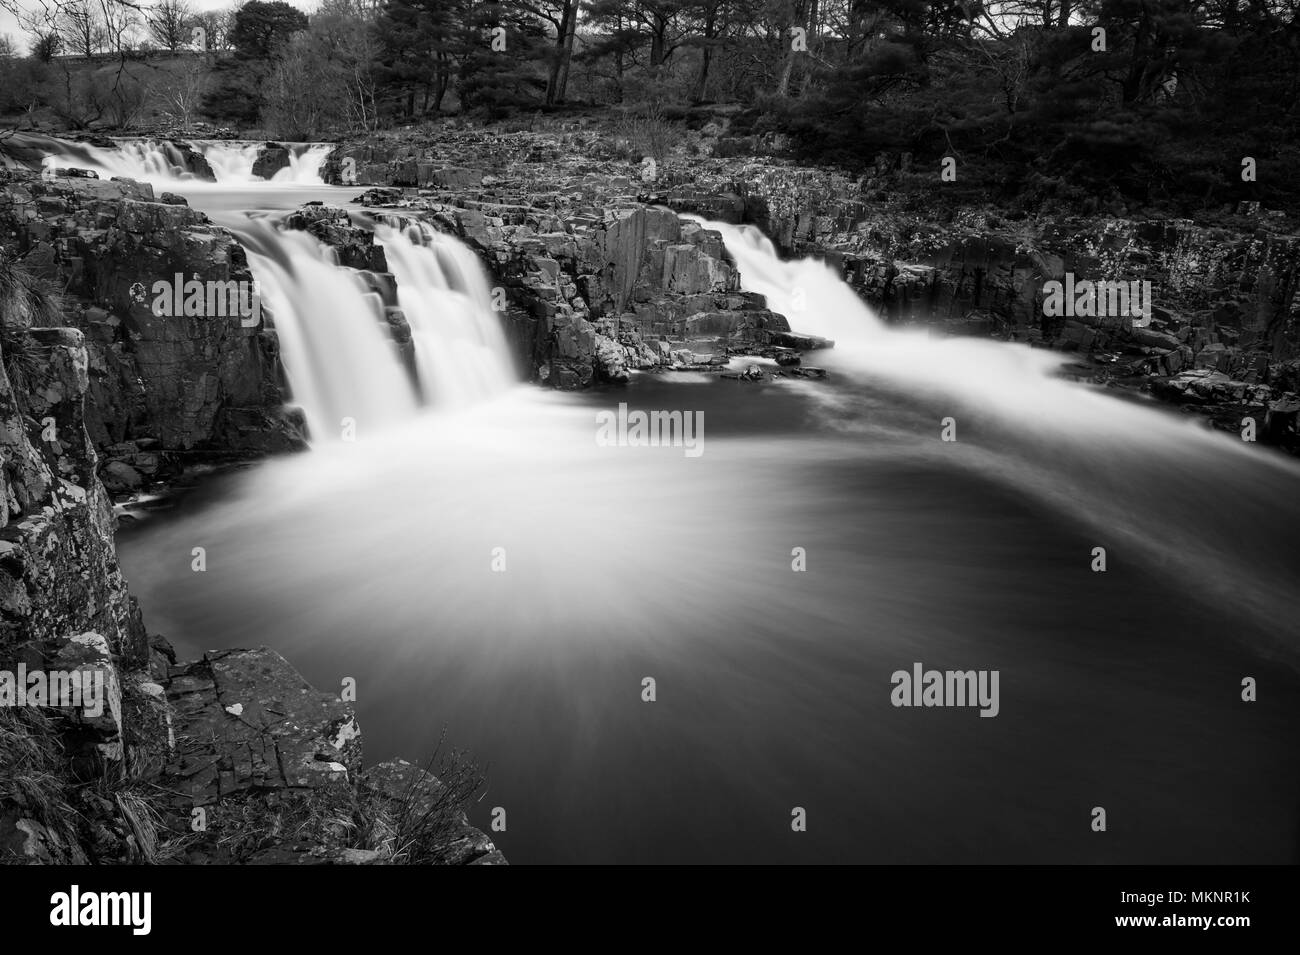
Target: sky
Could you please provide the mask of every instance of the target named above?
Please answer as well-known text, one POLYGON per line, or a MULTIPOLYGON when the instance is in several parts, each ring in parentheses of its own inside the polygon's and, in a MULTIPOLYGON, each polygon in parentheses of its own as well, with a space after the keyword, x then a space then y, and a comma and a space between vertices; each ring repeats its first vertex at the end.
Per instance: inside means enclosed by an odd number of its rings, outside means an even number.
MULTIPOLYGON (((28 38, 19 27, 12 15, 5 11, 0 10, 0 33, 11 37, 20 51, 26 52, 28 38)), ((191 6, 201 11, 226 8, 232 5, 233 0, 189 0, 191 6)), ((314 9, 318 4, 318 0, 286 0, 292 5, 308 12, 314 9)), ((38 0, 17 0, 19 6, 33 10, 39 10, 41 6, 38 0)))

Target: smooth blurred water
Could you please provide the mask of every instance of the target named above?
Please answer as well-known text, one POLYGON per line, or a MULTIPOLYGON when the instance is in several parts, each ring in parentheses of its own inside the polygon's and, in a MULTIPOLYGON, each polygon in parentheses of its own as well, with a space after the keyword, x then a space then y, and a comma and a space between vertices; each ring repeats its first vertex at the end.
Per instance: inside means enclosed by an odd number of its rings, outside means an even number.
POLYGON ((1255 500, 1215 488, 1231 455, 1202 460, 1203 474, 1149 475, 1125 461, 1129 481, 1166 480, 1171 505, 1123 532, 1056 505, 1024 482, 1019 446, 973 429, 956 446, 939 443, 930 407, 850 384, 667 383, 641 376, 627 392, 565 397, 523 389, 467 414, 423 417, 370 443, 337 444, 226 477, 119 538, 121 561, 150 623, 191 656, 207 648, 270 644, 322 689, 355 677, 367 760, 423 757, 441 733, 489 765, 490 789, 475 818, 505 806, 509 829, 495 838, 514 862, 823 861, 898 862, 1281 862, 1294 859, 1300 787, 1294 754, 1300 690, 1293 670, 1255 651, 1281 637, 1244 602, 1220 599, 1209 580, 1185 577, 1127 542, 1170 521, 1243 523, 1230 559, 1274 576, 1297 573, 1295 498, 1257 462, 1258 497, 1279 491, 1269 534, 1254 534, 1255 500), (896 709, 889 705, 890 674, 917 661, 936 668, 1000 669, 1001 715, 989 720, 968 709, 896 709), (623 400, 635 407, 704 410, 705 454, 692 460, 675 448, 597 448, 593 413, 623 400), (1108 545, 1110 570, 1090 572, 1090 549, 1108 545), (1240 702, 1240 679, 1259 679, 1259 703, 1240 702), (1111 831, 1091 833, 1089 812, 1105 806, 1111 831), (190 548, 207 548, 208 572, 190 572, 190 548), (794 806, 808 809, 808 832, 789 830, 794 806), (791 548, 807 548, 807 572, 791 572, 791 548), (657 679, 658 701, 641 702, 643 677, 657 679), (506 572, 491 570, 496 547, 505 548, 506 572))
MULTIPOLYGON (((694 374, 638 375, 627 389, 563 396, 523 386, 467 409, 417 412, 355 443, 337 442, 220 477, 118 536, 121 561, 150 625, 190 657, 208 648, 272 645, 323 690, 355 678, 367 761, 426 756, 442 734, 489 766, 490 790, 472 818, 486 828, 492 806, 507 809, 508 831, 492 835, 513 862, 1288 862, 1298 857, 1300 686, 1295 664, 1300 518, 1296 467, 1169 412, 1133 404, 1056 377, 1057 357, 1024 348, 887 330, 818 263, 783 263, 751 232, 722 230, 748 288, 764 291, 799 330, 837 338, 836 350, 808 358, 831 369, 831 381, 750 384, 694 374), (931 668, 1000 670, 1000 714, 890 706, 891 674, 918 661, 931 668), (694 459, 678 448, 599 447, 595 415, 618 406, 704 413, 705 453, 694 459), (1258 679, 1259 702, 1240 701, 1242 677, 1258 679), (1108 810, 1108 832, 1090 831, 1094 806, 1108 810), (792 808, 807 809, 808 832, 790 831, 792 808), (1107 573, 1089 570, 1096 546, 1108 549, 1107 573), (207 548, 207 572, 190 571, 194 546, 207 548), (939 440, 943 418, 956 420, 957 442, 939 440), (657 680, 657 701, 641 701, 643 678, 657 680), (806 549, 807 572, 791 571, 794 547, 806 549)), ((355 191, 279 187, 259 192, 195 191, 193 199, 236 226, 244 209, 291 208, 306 189, 350 199, 355 191)))
POLYGON ((253 167, 264 144, 256 142, 193 140, 189 143, 208 163, 216 183, 198 179, 186 170, 184 156, 170 140, 122 139, 112 148, 82 143, 61 143, 61 150, 46 157, 46 165, 57 168, 70 167, 94 170, 104 180, 117 176, 151 181, 157 188, 224 187, 252 184, 287 186, 321 183, 320 171, 333 146, 321 143, 287 143, 288 165, 274 173, 269 181, 253 174, 253 167))

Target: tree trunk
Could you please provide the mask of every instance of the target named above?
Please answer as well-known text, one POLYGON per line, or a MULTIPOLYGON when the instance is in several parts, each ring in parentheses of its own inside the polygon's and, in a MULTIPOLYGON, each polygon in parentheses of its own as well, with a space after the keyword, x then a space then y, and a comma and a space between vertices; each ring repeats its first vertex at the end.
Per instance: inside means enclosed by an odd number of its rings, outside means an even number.
POLYGON ((663 64, 665 58, 666 42, 666 35, 668 23, 667 18, 656 12, 653 18, 653 25, 650 56, 650 65, 653 70, 663 64))
POLYGON ((705 97, 713 49, 711 43, 715 38, 717 11, 716 5, 709 5, 704 26, 704 38, 706 42, 701 51, 701 64, 692 101, 697 104, 703 101, 705 97))
POLYGON ((557 102, 559 93, 559 80, 564 57, 565 44, 573 11, 573 0, 564 0, 560 20, 558 24, 552 57, 549 66, 544 101, 546 105, 551 106, 557 102))
POLYGON ((566 37, 563 53, 563 58, 559 78, 557 102, 561 103, 565 102, 570 72, 579 14, 578 6, 575 1, 566 37))
POLYGON ((777 96, 783 97, 787 96, 792 73, 793 69, 795 53, 793 50, 788 50, 780 77, 775 91, 777 96))

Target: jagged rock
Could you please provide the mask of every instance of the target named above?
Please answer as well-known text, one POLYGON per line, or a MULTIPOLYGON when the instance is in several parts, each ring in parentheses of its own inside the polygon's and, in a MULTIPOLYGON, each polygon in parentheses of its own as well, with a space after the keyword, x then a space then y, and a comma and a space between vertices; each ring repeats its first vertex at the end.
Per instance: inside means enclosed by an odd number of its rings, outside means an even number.
POLYGON ((596 373, 601 380, 613 383, 625 383, 630 380, 631 375, 628 366, 627 352, 624 346, 604 336, 597 335, 594 358, 596 373))
POLYGON ((141 485, 143 480, 139 472, 129 465, 119 461, 112 461, 105 466, 101 472, 101 479, 108 491, 130 491, 138 489, 141 485))
POLYGON ((199 662, 178 669, 169 676, 168 699, 175 711, 178 745, 167 768, 170 789, 185 793, 191 805, 207 805, 255 789, 312 787, 347 778, 360 767, 360 749, 355 720, 350 708, 336 697, 315 691, 278 653, 264 648, 211 653, 199 662))
POLYGON ((140 435, 158 439, 161 451, 273 451, 303 447, 302 437, 284 415, 276 340, 235 320, 159 317, 133 297, 130 289, 181 274, 222 281, 251 279, 244 253, 230 234, 209 224, 203 214, 184 206, 155 201, 151 186, 126 180, 45 180, 29 175, 0 182, 0 230, 12 236, 23 264, 63 288, 73 306, 66 318, 86 335, 89 383, 85 425, 101 449, 140 435))
POLYGON ((803 351, 830 348, 834 345, 833 341, 817 336, 808 335, 786 331, 775 331, 767 338, 770 344, 782 347, 797 349, 803 351))
POLYGON ((36 820, 22 817, 12 812, 0 813, 0 859, 11 857, 28 864, 48 864, 59 861, 51 850, 51 844, 54 840, 52 835, 46 827, 36 820))
POLYGON ((347 267, 366 270, 377 273, 386 273, 388 269, 384 248, 375 241, 372 231, 353 225, 346 211, 316 203, 302 206, 283 220, 284 227, 307 232, 337 252, 339 264, 347 267))
MULTIPOLYGON (((404 760, 393 760, 376 765, 365 772, 361 778, 361 786, 406 806, 410 816, 417 819, 435 816, 443 812, 439 805, 439 800, 445 788, 443 783, 427 771, 404 760)), ((446 823, 448 831, 446 842, 439 847, 437 854, 439 863, 454 865, 469 864, 486 857, 495 856, 488 864, 504 864, 504 858, 500 856, 490 838, 482 832, 468 825, 463 813, 456 812, 446 823)))
POLYGON ((261 146, 251 168, 252 174, 266 180, 272 180, 276 173, 290 166, 291 156, 289 149, 282 145, 268 142, 261 146))
POLYGON ((76 673, 84 686, 92 679, 97 697, 92 710, 91 701, 83 699, 80 706, 70 704, 74 701, 64 700, 63 713, 83 731, 78 741, 82 749, 91 748, 98 758, 95 765, 121 763, 123 756, 122 689, 116 665, 107 640, 100 634, 87 632, 67 639, 54 655, 51 665, 52 669, 76 673))
POLYGON ((142 658, 146 654, 144 629, 116 563, 113 541, 111 504, 95 475, 98 458, 85 433, 84 400, 88 386, 86 349, 82 334, 74 329, 33 329, 28 334, 44 356, 20 408, 6 375, 0 370, 0 492, 4 507, 0 517, 0 649, 20 635, 50 647, 70 633, 94 632, 105 636, 113 652, 142 658))

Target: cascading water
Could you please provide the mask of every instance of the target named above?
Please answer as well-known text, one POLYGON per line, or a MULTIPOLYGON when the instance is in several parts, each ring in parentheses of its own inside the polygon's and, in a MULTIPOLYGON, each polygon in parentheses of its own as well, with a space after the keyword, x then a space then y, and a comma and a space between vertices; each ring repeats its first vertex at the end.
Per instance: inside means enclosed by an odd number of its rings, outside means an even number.
POLYGON ((485 271, 473 252, 462 243, 421 221, 377 223, 375 233, 397 282, 398 300, 412 330, 420 381, 435 407, 446 408, 468 405, 500 393, 517 380, 499 318, 495 312, 485 271))
MULTIPOLYGON (((697 376, 689 388, 646 374, 618 393, 559 394, 520 388, 481 404, 511 377, 485 282, 470 251, 425 227, 392 218, 377 226, 412 334, 422 391, 437 404, 468 404, 456 414, 423 413, 372 286, 311 238, 243 213, 296 208, 306 191, 278 182, 189 190, 246 240, 293 387, 319 439, 337 434, 343 417, 357 419, 357 443, 317 440, 310 454, 278 458, 205 482, 198 496, 120 533, 119 557, 152 627, 169 634, 186 658, 210 648, 267 644, 286 654, 318 687, 356 678, 368 760, 422 757, 446 734, 489 768, 490 796, 470 819, 485 828, 487 806, 510 806, 512 825, 498 843, 513 862, 1062 862, 1286 862, 1300 788, 1291 772, 1300 681, 1245 646, 1294 638, 1294 609, 1285 598, 1297 575, 1295 470, 1201 430, 1055 377, 1053 355, 990 342, 944 341, 884 327, 824 265, 781 261, 754 232, 719 225, 749 289, 761 292, 801 330, 837 340, 816 362, 834 370, 830 381, 754 385, 697 376), (893 709, 890 672, 913 664, 1001 669, 1002 715, 893 709), (593 415, 624 402, 646 409, 700 410, 708 428, 707 451, 599 446, 593 415), (1097 799, 1126 824, 1102 838, 1064 819, 1097 799), (1259 674, 1271 708, 1236 702, 1239 675, 1259 674), (220 558, 195 575, 187 558, 197 540, 220 558), (815 824, 792 838, 789 807, 806 805, 815 824), (1107 574, 1089 572, 1089 550, 1100 543, 1111 552, 1107 574), (958 442, 938 441, 941 416, 958 418, 958 442), (791 573, 791 549, 807 549, 807 573, 791 573), (654 706, 640 698, 647 674, 659 681, 654 706)), ((342 205, 358 192, 338 189, 309 197, 342 205)))
POLYGON ((48 167, 74 166, 93 169, 103 178, 116 176, 153 181, 178 182, 192 177, 185 169, 185 160, 180 150, 171 141, 123 140, 113 149, 86 144, 71 146, 66 152, 47 157, 44 164, 48 167))
MULTIPOLYGON (((370 434, 410 416, 421 402, 442 409, 466 406, 503 392, 517 378, 482 265, 470 249, 425 223, 393 217, 376 224, 358 218, 359 225, 372 225, 396 278, 398 302, 411 329, 417 378, 412 382, 388 326, 382 297, 357 272, 338 266, 336 253, 305 233, 275 228, 272 218, 231 213, 219 200, 210 211, 219 222, 236 232, 250 252, 250 265, 281 340, 282 356, 294 401, 302 408, 315 441, 340 434, 344 418, 370 434)), ((216 185, 198 181, 184 169, 185 157, 175 144, 166 141, 124 140, 111 149, 85 144, 68 144, 45 158, 45 166, 73 165, 95 169, 102 175, 142 179, 212 199, 212 194, 241 196, 240 186, 288 191, 295 186, 320 184, 319 169, 333 147, 328 144, 289 144, 290 164, 267 182, 251 172, 263 144, 200 140, 190 143, 206 158, 216 177, 216 185)))
POLYGON ((411 329, 417 380, 412 382, 387 324, 383 299, 359 273, 339 266, 335 252, 305 233, 278 229, 265 217, 231 225, 249 250, 251 266, 280 337, 283 360, 295 402, 302 406, 314 439, 340 433, 340 422, 348 417, 371 433, 410 416, 419 402, 441 410, 468 406, 500 394, 517 380, 483 268, 474 253, 459 241, 417 221, 373 225, 397 284, 398 304, 411 329))
POLYGON ((1237 605, 1261 619, 1278 634, 1269 650, 1299 662, 1290 573, 1275 574, 1267 556, 1274 547, 1286 547, 1286 534, 1269 520, 1274 504, 1300 476, 1294 462, 1259 452, 1199 424, 1062 378, 1059 373, 1066 360, 1061 354, 1018 345, 966 338, 936 338, 925 330, 888 328, 831 268, 813 259, 782 261, 771 241, 754 227, 691 219, 719 232, 738 269, 743 289, 764 295, 771 308, 786 315, 796 330, 835 340, 834 349, 818 355, 816 361, 869 386, 925 399, 937 411, 929 430, 938 432, 940 416, 956 418, 959 436, 996 433, 1000 452, 991 454, 976 442, 955 442, 951 456, 1037 496, 1141 550, 1144 557, 1197 584, 1199 592, 1237 605), (1187 519, 1198 501, 1221 494, 1235 494, 1252 515, 1251 534, 1243 539, 1240 512, 1229 521, 1211 512, 1187 519))
POLYGON ((412 414, 417 406, 415 392, 397 354, 397 348, 386 328, 382 300, 355 271, 339 267, 335 251, 304 232, 276 229, 267 219, 256 219, 239 230, 265 307, 269 310, 280 339, 282 359, 294 401, 302 407, 313 439, 322 440, 343 433, 345 419, 353 420, 356 433, 376 432, 412 414))
MULTIPOLYGON (((156 184, 192 188, 202 185, 203 181, 188 169, 183 153, 173 142, 156 140, 121 140, 112 148, 80 143, 61 143, 59 151, 47 156, 44 164, 49 168, 66 167, 86 168, 97 172, 101 178, 121 177, 145 180, 156 184)), ((264 178, 253 175, 253 167, 263 143, 207 140, 195 140, 190 143, 210 165, 218 186, 265 182, 264 178)), ((329 144, 299 143, 285 145, 289 153, 289 165, 275 173, 270 181, 282 184, 321 184, 320 169, 333 147, 329 144)))
MULTIPOLYGON (((244 184, 265 181, 260 177, 254 175, 252 170, 263 144, 199 140, 193 140, 192 145, 201 152, 213 171, 218 184, 244 184)), ((330 144, 284 144, 289 152, 289 165, 275 172, 270 182, 286 184, 319 184, 321 180, 320 172, 325 160, 334 147, 330 144)))

